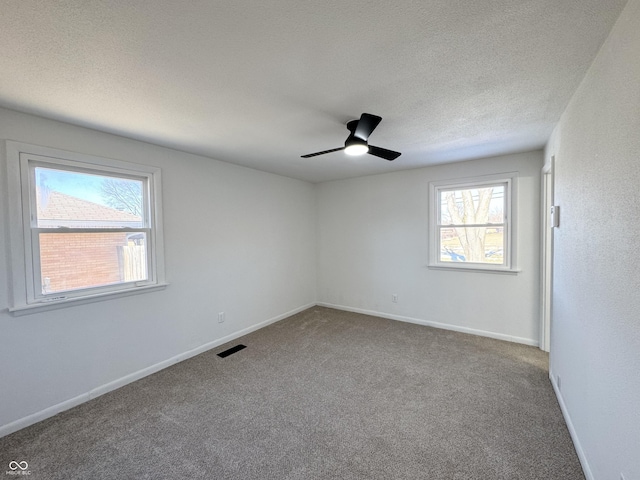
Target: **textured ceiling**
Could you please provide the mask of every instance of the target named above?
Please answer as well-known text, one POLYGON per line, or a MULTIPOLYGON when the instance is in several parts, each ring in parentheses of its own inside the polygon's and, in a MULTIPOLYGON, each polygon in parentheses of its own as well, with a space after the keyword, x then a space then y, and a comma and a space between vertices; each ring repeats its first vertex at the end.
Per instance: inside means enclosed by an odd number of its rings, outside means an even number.
POLYGON ((266 171, 316 182, 541 148, 627 0, 417 0, 396 2, 369 0, 307 2, 296 0, 141 1, 119 0, 0 0, 0 106, 53 118, 266 171), (348 133, 344 123, 366 111, 384 117, 369 143, 404 153, 392 163, 369 155, 351 158, 340 152, 302 160, 300 155, 343 145, 348 133))

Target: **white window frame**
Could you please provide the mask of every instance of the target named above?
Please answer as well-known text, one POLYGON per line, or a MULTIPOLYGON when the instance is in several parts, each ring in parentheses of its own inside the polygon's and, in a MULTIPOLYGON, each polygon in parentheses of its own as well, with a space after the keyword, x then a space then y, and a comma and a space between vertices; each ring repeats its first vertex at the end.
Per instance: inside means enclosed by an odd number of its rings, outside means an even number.
POLYGON ((516 240, 517 226, 516 216, 517 208, 517 171, 500 174, 430 182, 429 187, 430 191, 429 228, 429 255, 428 268, 433 269, 488 272, 493 273, 518 273, 516 240), (485 263, 459 262, 445 262, 440 260, 440 228, 447 225, 439 225, 440 199, 440 192, 448 190, 462 190, 480 188, 500 184, 505 184, 504 236, 505 240, 504 257, 504 264, 500 265, 485 263))
POLYGON ((7 173, 9 200, 10 240, 12 303, 9 309, 14 315, 18 315, 110 298, 158 290, 166 287, 164 268, 164 249, 162 219, 161 170, 157 167, 142 165, 111 159, 6 140, 7 173), (36 167, 54 168, 77 172, 136 179, 143 181, 144 225, 140 228, 64 228, 65 233, 86 233, 143 231, 146 235, 148 279, 143 281, 129 282, 47 294, 42 292, 40 274, 40 261, 39 234, 43 232, 60 232, 59 228, 37 227, 35 215, 35 176, 34 171, 36 167))

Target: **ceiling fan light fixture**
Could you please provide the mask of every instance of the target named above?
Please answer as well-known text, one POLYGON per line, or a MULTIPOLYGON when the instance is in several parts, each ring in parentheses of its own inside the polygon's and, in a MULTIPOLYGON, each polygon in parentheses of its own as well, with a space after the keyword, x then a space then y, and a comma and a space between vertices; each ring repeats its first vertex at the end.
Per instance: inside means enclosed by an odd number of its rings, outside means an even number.
POLYGON ((378 116, 366 113, 363 113, 359 120, 352 120, 347 123, 347 128, 350 133, 349 137, 345 141, 344 147, 330 149, 301 156, 301 158, 309 158, 334 152, 343 151, 350 156, 354 156, 368 154, 391 161, 397 158, 401 153, 368 144, 368 139, 370 135, 380 122, 382 118, 378 116))
POLYGON ((346 146, 344 150, 347 155, 353 156, 357 156, 362 155, 368 152, 369 148, 366 144, 360 143, 356 143, 348 146, 346 146))

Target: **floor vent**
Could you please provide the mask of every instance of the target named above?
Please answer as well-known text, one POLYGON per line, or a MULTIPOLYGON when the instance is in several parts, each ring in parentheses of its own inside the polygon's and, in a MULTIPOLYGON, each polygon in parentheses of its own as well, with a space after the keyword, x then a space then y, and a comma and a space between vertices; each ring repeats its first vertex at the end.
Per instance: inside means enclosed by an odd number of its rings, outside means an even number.
POLYGON ((217 354, 219 357, 224 358, 237 352, 247 347, 244 345, 239 344, 229 349, 224 351, 217 354))

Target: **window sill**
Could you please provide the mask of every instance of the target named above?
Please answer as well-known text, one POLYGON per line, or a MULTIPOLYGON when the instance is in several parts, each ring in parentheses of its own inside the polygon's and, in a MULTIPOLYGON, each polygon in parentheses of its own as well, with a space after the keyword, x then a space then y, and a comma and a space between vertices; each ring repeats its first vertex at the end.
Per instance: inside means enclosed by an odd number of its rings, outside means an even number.
POLYGON ((42 312, 67 307, 74 305, 79 305, 101 301, 116 298, 134 295, 156 291, 163 290, 170 284, 167 283, 160 283, 158 284, 142 286, 126 290, 111 292, 100 293, 79 297, 66 298, 59 300, 41 303, 19 305, 8 309, 14 316, 19 316, 42 312))
POLYGON ((519 269, 497 268, 492 268, 481 266, 457 266, 431 265, 427 265, 427 268, 431 270, 457 271, 472 272, 486 273, 495 274, 501 274, 516 275, 523 271, 519 269))

